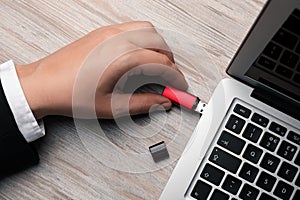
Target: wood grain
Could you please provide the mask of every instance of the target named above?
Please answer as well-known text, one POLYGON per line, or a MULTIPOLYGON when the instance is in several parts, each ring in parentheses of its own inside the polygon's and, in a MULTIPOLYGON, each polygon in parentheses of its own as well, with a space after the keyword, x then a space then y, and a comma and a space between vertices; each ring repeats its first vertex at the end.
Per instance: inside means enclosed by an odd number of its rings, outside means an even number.
MULTIPOLYGON (((173 0, 141 0, 137 1, 129 0, 120 1, 114 0, 105 0, 101 1, 91 0, 63 0, 47 1, 39 0, 25 1, 1 0, 0 5, 0 63, 10 59, 19 64, 32 62, 46 56, 91 31, 102 26, 134 20, 143 20, 150 21, 161 30, 171 48, 176 50, 175 57, 178 64, 188 80, 190 86, 189 90, 208 101, 215 86, 221 77, 225 77, 224 69, 228 64, 265 3, 265 0, 214 0, 191 0, 187 1, 173 0), (177 38, 182 42, 176 43, 173 37, 177 38)), ((131 199, 158 199, 188 139, 191 135, 199 117, 175 107, 168 113, 154 113, 150 117, 145 115, 134 117, 135 124, 127 123, 126 119, 120 122, 119 127, 113 120, 99 120, 105 137, 123 152, 141 154, 147 153, 148 146, 161 140, 165 140, 169 143, 173 142, 173 146, 169 149, 171 158, 164 163, 157 165, 152 162, 150 155, 146 155, 146 159, 142 160, 131 157, 126 163, 123 159, 117 166, 112 166, 113 155, 109 156, 112 151, 103 141, 96 144, 91 143, 98 153, 94 156, 82 141, 82 135, 78 134, 73 119, 55 116, 46 118, 47 135, 36 143, 40 154, 41 160, 39 165, 17 174, 8 177, 0 182, 0 199, 116 199, 120 200, 131 199), (134 167, 142 170, 138 173, 131 168, 132 163, 136 163, 134 167), (116 168, 123 165, 123 170, 116 168), (162 119, 166 119, 164 124, 162 119), (179 136, 176 141, 175 136, 179 136)), ((91 121, 83 121, 87 125, 81 128, 89 139, 97 136, 97 129, 91 121)))

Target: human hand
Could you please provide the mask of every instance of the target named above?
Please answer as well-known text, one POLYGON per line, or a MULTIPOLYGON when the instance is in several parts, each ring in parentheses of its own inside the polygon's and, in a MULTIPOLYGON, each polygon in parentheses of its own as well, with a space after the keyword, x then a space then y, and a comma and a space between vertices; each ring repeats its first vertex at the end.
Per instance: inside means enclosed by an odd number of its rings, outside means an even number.
POLYGON ((152 105, 160 105, 169 110, 172 104, 170 100, 158 94, 148 93, 140 93, 128 94, 121 91, 124 84, 132 75, 140 75, 154 77, 158 77, 172 86, 182 90, 187 89, 187 84, 183 75, 174 63, 174 58, 163 38, 158 34, 152 24, 148 22, 129 22, 100 28, 92 32, 52 54, 36 62, 24 66, 20 65, 16 67, 20 82, 30 107, 37 119, 41 118, 48 115, 59 115, 72 116, 74 109, 80 110, 80 114, 75 117, 87 118, 91 117, 89 113, 95 111, 98 118, 110 118, 117 117, 128 114, 136 114, 147 113, 152 105))

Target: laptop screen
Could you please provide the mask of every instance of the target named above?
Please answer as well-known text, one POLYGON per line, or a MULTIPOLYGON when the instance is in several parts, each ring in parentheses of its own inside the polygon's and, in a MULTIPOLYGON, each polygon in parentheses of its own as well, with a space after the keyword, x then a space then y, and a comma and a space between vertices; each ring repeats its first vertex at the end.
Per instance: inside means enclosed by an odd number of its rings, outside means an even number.
POLYGON ((260 96, 267 100, 273 101, 273 95, 279 98, 274 101, 272 106, 278 108, 273 104, 279 104, 283 99, 285 104, 280 106, 282 107, 281 111, 287 113, 285 107, 289 108, 289 115, 300 119, 300 31, 300 1, 292 0, 285 1, 277 0, 273 0, 267 2, 239 49, 235 55, 227 69, 227 73, 242 82, 258 90, 262 91, 260 96), (264 96, 264 92, 269 93, 264 96))
POLYGON ((249 69, 247 70, 245 75, 284 94, 293 98, 300 102, 300 33, 300 9, 295 9, 272 38, 249 69))

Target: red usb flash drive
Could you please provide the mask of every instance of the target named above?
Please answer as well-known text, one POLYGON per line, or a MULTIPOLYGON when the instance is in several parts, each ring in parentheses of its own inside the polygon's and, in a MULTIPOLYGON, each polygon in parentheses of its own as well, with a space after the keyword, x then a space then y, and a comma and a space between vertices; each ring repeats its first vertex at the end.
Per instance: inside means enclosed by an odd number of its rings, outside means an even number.
POLYGON ((189 93, 173 88, 169 86, 166 86, 163 90, 162 94, 161 95, 169 99, 173 102, 178 105, 181 105, 186 108, 190 110, 193 110, 197 112, 202 113, 203 109, 206 105, 205 103, 201 102, 200 98, 189 93))

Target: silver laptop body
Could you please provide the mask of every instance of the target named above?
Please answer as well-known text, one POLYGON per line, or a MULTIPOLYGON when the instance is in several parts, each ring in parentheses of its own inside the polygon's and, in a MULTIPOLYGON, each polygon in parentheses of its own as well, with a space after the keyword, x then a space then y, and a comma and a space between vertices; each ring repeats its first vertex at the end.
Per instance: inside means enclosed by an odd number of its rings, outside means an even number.
POLYGON ((215 199, 219 200, 228 199, 261 199, 265 200, 279 199, 300 200, 300 0, 270 0, 265 6, 228 68, 227 73, 234 78, 222 80, 215 90, 185 149, 160 197, 161 200, 203 199, 215 199))

